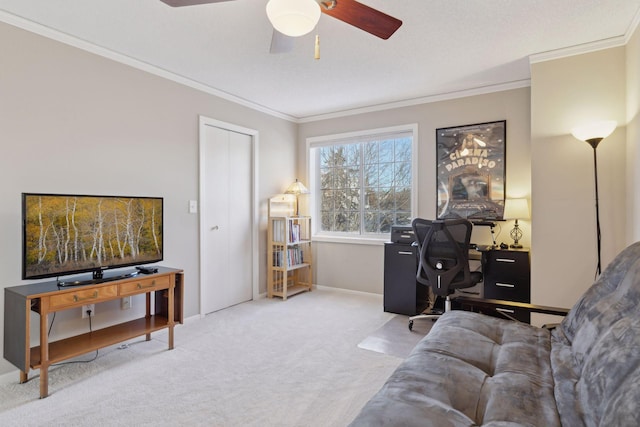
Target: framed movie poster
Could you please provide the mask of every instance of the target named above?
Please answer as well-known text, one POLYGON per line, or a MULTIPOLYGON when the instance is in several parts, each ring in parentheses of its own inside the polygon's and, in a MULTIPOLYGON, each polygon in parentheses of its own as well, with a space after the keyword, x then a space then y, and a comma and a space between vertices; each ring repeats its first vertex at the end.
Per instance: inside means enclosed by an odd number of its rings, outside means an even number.
POLYGON ((437 219, 462 217, 474 221, 503 220, 505 192, 505 166, 506 120, 500 121, 436 129, 437 169, 437 219))

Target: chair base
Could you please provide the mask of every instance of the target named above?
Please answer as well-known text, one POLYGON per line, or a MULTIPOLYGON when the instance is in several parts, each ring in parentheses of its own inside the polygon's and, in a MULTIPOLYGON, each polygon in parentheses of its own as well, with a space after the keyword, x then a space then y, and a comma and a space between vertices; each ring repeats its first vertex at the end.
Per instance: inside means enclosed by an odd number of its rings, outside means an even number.
MULTIPOLYGON (((421 319, 431 319, 435 322, 443 313, 437 314, 439 313, 422 313, 417 315, 409 317, 409 321, 408 326, 409 330, 412 331, 413 325, 414 320, 421 319)), ((445 299, 445 308, 444 313, 451 311, 451 298, 447 295, 445 299)))
POLYGON ((409 319, 408 327, 410 331, 412 331, 413 325, 414 320, 419 319, 431 319, 435 322, 441 315, 442 314, 418 314, 420 315, 411 316, 409 319))

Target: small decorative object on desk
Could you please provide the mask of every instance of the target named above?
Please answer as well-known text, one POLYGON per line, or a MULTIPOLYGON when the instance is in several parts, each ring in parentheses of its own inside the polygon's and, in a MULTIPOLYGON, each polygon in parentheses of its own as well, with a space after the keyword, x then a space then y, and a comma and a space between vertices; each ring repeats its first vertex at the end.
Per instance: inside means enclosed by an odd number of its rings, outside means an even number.
POLYGON ((515 220, 514 228, 510 231, 510 236, 514 241, 510 248, 520 248, 524 247, 518 242, 522 239, 523 235, 518 223, 519 219, 530 219, 528 203, 526 198, 519 198, 517 199, 508 199, 505 201, 504 220, 511 219, 515 220))

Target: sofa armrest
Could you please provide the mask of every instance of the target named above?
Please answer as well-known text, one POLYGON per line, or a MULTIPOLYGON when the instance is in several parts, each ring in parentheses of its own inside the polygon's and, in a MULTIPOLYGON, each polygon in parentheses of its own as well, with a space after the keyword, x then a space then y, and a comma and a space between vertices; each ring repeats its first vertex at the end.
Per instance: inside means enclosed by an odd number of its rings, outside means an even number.
POLYGON ((455 298, 455 301, 464 305, 475 307, 494 309, 497 307, 509 307, 523 309, 528 311, 531 313, 538 313, 563 316, 566 316, 570 310, 565 308, 545 306, 533 304, 502 300, 477 298, 471 297, 462 296, 455 298))

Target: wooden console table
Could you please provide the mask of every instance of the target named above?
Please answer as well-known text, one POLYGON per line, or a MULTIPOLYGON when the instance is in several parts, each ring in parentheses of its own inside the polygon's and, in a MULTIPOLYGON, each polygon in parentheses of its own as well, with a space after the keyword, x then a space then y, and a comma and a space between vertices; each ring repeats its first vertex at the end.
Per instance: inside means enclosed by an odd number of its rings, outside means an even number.
POLYGON ((40 369, 40 398, 48 396, 48 369, 52 364, 146 334, 146 341, 150 340, 152 332, 168 328, 168 349, 174 349, 174 324, 183 322, 183 299, 184 279, 182 270, 163 267, 158 267, 158 272, 153 274, 140 274, 132 277, 92 284, 67 287, 60 287, 57 281, 44 282, 5 288, 4 317, 4 357, 20 369, 20 383, 27 382, 29 369, 40 369), (146 313, 144 317, 53 342, 48 342, 48 315, 55 312, 80 307, 84 305, 114 300, 138 294, 146 294, 146 313), (30 326, 30 310, 40 314, 39 345, 31 347, 30 326), (151 300, 154 293, 153 314, 151 300))

